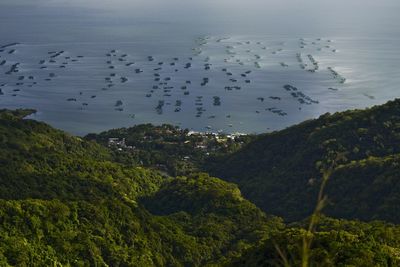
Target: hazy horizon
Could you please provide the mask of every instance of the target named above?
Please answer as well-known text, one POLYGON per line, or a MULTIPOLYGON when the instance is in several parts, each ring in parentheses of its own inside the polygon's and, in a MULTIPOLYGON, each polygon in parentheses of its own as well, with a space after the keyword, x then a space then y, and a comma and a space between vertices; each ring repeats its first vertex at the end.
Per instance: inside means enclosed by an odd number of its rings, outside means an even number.
POLYGON ((108 1, 86 0, 41 0, 33 2, 26 0, 13 1, 3 0, 0 6, 14 8, 15 13, 2 14, 3 25, 2 30, 9 30, 6 19, 15 22, 23 20, 28 21, 38 19, 38 15, 46 15, 55 19, 62 19, 62 17, 57 18, 60 14, 91 22, 89 19, 108 18, 110 23, 129 23, 136 20, 151 22, 179 24, 184 23, 202 24, 211 25, 217 29, 220 27, 224 29, 230 26, 242 28, 250 33, 256 33, 267 30, 284 34, 297 34, 302 35, 316 31, 325 32, 330 31, 339 35, 343 34, 360 36, 367 35, 372 31, 376 34, 387 31, 385 27, 395 24, 400 25, 398 14, 400 7, 400 2, 394 0, 372 1, 352 0, 348 1, 342 0, 335 1, 301 0, 251 0, 247 1, 227 0, 212 1, 176 0, 165 1, 157 0, 122 0, 108 1), (30 6, 29 13, 17 7, 30 6))

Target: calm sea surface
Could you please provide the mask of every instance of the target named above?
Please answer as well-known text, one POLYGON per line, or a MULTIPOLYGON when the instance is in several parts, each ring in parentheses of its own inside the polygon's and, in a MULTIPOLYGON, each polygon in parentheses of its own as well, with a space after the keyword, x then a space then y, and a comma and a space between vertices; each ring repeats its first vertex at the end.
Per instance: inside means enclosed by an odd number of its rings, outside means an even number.
POLYGON ((142 123, 168 123, 195 130, 252 133, 281 129, 304 120, 317 117, 326 112, 334 112, 352 108, 363 108, 382 103, 400 96, 400 1, 316 1, 312 0, 298 1, 178 1, 130 1, 126 0, 106 1, 15 1, 1 0, 0 8, 0 108, 35 108, 39 112, 32 117, 74 134, 83 134, 142 123))

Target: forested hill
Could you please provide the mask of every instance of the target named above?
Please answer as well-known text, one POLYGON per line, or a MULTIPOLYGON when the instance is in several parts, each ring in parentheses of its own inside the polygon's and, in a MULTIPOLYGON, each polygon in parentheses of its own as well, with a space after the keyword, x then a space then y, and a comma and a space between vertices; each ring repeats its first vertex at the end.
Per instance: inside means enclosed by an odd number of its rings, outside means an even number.
POLYGON ((239 190, 236 186, 204 174, 175 178, 163 176, 154 171, 126 166, 110 161, 111 157, 107 149, 93 142, 88 142, 52 128, 45 123, 21 119, 32 111, 8 111, 2 110, 0 117, 0 266, 199 266, 222 261, 239 256, 244 250, 266 238, 273 232, 283 227, 280 219, 267 216, 254 205, 242 198, 239 190))
POLYGON ((336 162, 336 168, 327 185, 327 195, 331 204, 323 211, 327 214, 340 218, 357 218, 365 220, 380 219, 400 223, 400 174, 399 170, 400 136, 400 100, 394 100, 383 105, 364 110, 356 110, 324 115, 317 119, 308 121, 281 131, 261 135, 237 152, 211 161, 208 168, 212 174, 238 184, 243 194, 266 212, 280 216, 290 221, 302 219, 310 214, 315 205, 316 194, 320 187, 321 171, 329 169, 340 154, 341 160, 336 162))
MULTIPOLYGON (((314 241, 308 250, 311 266, 318 266, 322 263, 327 266, 395 266, 400 264, 400 231, 398 226, 382 222, 363 223, 358 221, 352 221, 323 218, 315 231, 307 231, 308 220, 286 226, 281 218, 268 215, 243 197, 237 185, 212 177, 205 173, 195 173, 185 176, 172 177, 154 170, 134 166, 140 159, 141 153, 131 156, 118 148, 109 149, 95 142, 72 136, 40 122, 24 119, 32 110, 2 111, 0 113, 0 266, 222 266, 283 266, 286 260, 290 265, 297 266, 304 259, 303 240, 306 236, 314 241)), ((396 189, 394 185, 398 156, 382 154, 378 156, 346 162, 337 168, 333 180, 351 191, 359 190, 346 184, 349 173, 357 175, 359 183, 365 176, 364 193, 356 195, 354 199, 342 198, 342 206, 348 201, 364 201, 377 206, 373 211, 376 218, 391 218, 396 216, 396 189), (388 209, 381 209, 376 205, 384 198, 370 198, 372 194, 388 190, 387 183, 393 187, 393 195, 386 191, 387 201, 382 205, 388 209), (373 181, 377 187, 368 187, 373 181)), ((246 138, 239 143, 217 140, 213 138, 207 149, 215 152, 212 157, 223 154, 229 155, 248 142, 246 138)), ((331 209, 332 214, 369 214, 369 206, 361 206, 355 210, 350 206, 345 209, 331 209)), ((200 154, 192 164, 198 170, 207 158, 200 154)), ((255 144, 250 144, 247 148, 234 155, 232 159, 251 149, 255 144)), ((147 143, 139 149, 151 148, 151 144, 147 143)), ((258 142, 271 135, 260 136, 258 142)), ((190 146, 174 152, 186 151, 190 146)), ((149 155, 161 155, 150 151, 149 155)))

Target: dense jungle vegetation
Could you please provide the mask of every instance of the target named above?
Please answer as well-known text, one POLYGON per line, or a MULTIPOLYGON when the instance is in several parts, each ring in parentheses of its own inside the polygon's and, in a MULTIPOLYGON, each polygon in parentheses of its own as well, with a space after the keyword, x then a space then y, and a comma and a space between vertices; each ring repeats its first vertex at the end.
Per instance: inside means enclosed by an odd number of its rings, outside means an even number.
POLYGON ((113 130, 80 138, 55 129, 44 123, 25 119, 33 110, 0 110, 0 266, 300 266, 304 261, 304 239, 311 240, 307 253, 309 266, 396 266, 400 264, 399 195, 400 161, 400 99, 365 110, 357 110, 325 115, 278 132, 255 136, 199 135, 167 125, 157 126, 145 125, 113 130), (321 215, 313 213, 324 170, 333 168, 324 192, 328 198, 321 215), (126 139, 123 145, 109 145, 109 138, 126 139), (317 217, 316 229, 309 230, 310 220, 317 217))

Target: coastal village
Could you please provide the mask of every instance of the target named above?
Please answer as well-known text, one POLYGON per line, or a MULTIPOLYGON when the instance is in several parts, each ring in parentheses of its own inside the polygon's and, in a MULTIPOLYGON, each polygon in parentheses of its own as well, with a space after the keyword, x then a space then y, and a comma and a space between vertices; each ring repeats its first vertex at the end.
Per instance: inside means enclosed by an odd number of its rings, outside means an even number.
MULTIPOLYGON (((185 134, 189 137, 198 137, 199 141, 195 142, 195 148, 200 149, 207 150, 209 144, 211 140, 218 143, 228 147, 227 142, 234 142, 242 136, 247 134, 239 133, 226 134, 207 132, 202 132, 190 131, 185 134)), ((125 150, 133 150, 137 147, 126 144, 126 138, 110 137, 108 140, 108 147, 115 148, 120 151, 125 150)), ((191 142, 187 139, 183 144, 188 144, 191 142)), ((144 140, 151 141, 151 138, 145 137, 144 140)), ((243 141, 239 141, 238 144, 243 144, 243 141)), ((173 132, 169 131, 167 132, 173 135, 173 132)), ((175 135, 176 137, 179 135, 175 135)))
POLYGON ((232 153, 251 141, 254 136, 240 133, 227 134, 223 133, 203 132, 198 132, 180 128, 170 125, 165 124, 160 126, 156 126, 149 124, 113 130, 96 135, 94 133, 85 137, 90 140, 96 140, 111 149, 119 158, 130 159, 141 158, 137 164, 149 167, 153 167, 162 171, 173 172, 174 166, 180 166, 179 169, 194 170, 205 161, 211 158, 232 153), (188 167, 182 168, 182 164, 188 167))
MULTIPOLYGON (((242 138, 248 134, 238 133, 227 134, 221 133, 205 132, 201 132, 182 130, 174 130, 176 131, 168 130, 165 131, 159 130, 157 131, 162 135, 156 138, 152 136, 143 136, 143 140, 136 140, 136 142, 143 143, 156 142, 171 145, 191 145, 194 149, 201 150, 207 155, 218 150, 218 148, 222 147, 227 148, 234 143, 238 145, 244 145, 242 138), (171 136, 177 139, 176 143, 170 141, 171 136), (186 136, 187 138, 183 140, 181 139, 182 135, 186 136), (167 135, 169 137, 164 139, 163 135, 167 135)), ((112 137, 108 137, 108 147, 120 151, 133 151, 138 148, 133 145, 127 144, 126 138, 112 137)), ((188 159, 188 155, 183 158, 188 159)))

